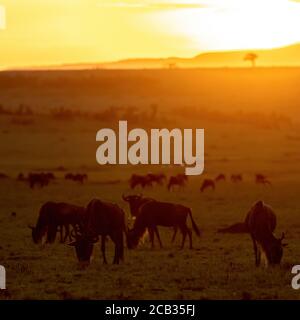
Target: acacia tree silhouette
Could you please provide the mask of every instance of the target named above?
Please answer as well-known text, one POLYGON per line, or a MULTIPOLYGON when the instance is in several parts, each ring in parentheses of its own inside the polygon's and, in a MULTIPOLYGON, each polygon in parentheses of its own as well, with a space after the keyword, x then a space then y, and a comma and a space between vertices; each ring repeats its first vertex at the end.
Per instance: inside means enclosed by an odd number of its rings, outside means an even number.
POLYGON ((252 67, 255 67, 256 65, 256 60, 258 57, 258 55, 254 53, 247 53, 244 57, 244 61, 250 61, 252 65, 252 67))

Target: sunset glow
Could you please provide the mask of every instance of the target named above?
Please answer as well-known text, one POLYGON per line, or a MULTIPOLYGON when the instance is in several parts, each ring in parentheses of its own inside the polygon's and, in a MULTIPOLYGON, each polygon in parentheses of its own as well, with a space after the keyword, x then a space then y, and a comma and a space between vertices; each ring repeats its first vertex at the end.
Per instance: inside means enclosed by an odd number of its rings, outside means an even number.
POLYGON ((99 0, 0 0, 0 22, 1 67, 8 66, 48 65, 66 63, 106 61, 134 57, 159 57, 176 56, 189 57, 205 51, 222 50, 272 48, 300 42, 300 2, 288 0, 161 0, 154 1, 128 0, 119 1, 99 0), (1 8, 6 8, 6 28, 4 28, 4 12, 1 8))

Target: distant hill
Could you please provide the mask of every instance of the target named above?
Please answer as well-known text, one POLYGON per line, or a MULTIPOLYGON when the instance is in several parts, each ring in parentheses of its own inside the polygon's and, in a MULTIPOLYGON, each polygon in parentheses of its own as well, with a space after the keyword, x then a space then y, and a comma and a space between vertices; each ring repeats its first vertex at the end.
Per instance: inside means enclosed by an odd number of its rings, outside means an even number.
POLYGON ((275 49, 263 50, 247 50, 235 51, 213 52, 203 53, 191 58, 179 58, 175 57, 165 58, 143 58, 129 59, 104 63, 93 63, 69 64, 57 66, 29 68, 32 69, 60 69, 64 70, 75 69, 144 69, 181 68, 209 68, 244 67, 251 66, 250 61, 244 61, 244 58, 247 53, 252 52, 258 55, 257 66, 266 67, 283 67, 300 66, 300 44, 297 44, 289 46, 275 49))
POLYGON ((251 51, 258 55, 257 66, 300 66, 300 44, 298 44, 276 49, 264 50, 251 50, 237 51, 217 52, 203 53, 191 58, 181 58, 151 59, 131 59, 108 63, 99 64, 99 67, 106 68, 163 68, 186 68, 209 67, 245 67, 250 66, 250 61, 244 61, 244 56, 251 51))

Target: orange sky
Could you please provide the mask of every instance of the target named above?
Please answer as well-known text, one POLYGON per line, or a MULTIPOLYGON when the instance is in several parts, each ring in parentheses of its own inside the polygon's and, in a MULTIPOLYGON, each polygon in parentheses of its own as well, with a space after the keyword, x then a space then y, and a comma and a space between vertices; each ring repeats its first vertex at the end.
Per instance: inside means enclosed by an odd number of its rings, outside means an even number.
POLYGON ((257 48, 270 48, 300 42, 300 2, 287 0, 118 0, 0 0, 0 42, 1 54, 0 67, 47 65, 65 63, 105 61, 131 57, 193 56, 203 51, 257 48), (6 24, 4 28, 4 9, 6 24))

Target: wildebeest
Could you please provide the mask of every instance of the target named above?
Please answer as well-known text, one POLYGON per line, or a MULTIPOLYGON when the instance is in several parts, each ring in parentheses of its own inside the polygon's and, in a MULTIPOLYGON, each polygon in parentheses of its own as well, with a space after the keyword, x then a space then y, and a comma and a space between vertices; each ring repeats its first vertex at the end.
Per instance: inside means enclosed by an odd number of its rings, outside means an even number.
POLYGON ((215 190, 215 182, 213 180, 209 179, 204 179, 204 180, 201 186, 200 191, 202 192, 206 189, 210 187, 211 188, 213 189, 211 190, 215 190))
POLYGON ((232 174, 231 177, 231 181, 235 183, 240 182, 243 180, 242 175, 240 174, 232 174))
POLYGON ((215 179, 216 182, 222 181, 226 181, 226 177, 225 174, 219 174, 215 179))
POLYGON ((163 185, 163 183, 166 179, 166 175, 164 174, 155 174, 149 173, 151 174, 147 174, 147 176, 151 182, 152 183, 150 184, 155 183, 158 185, 163 185))
POLYGON ((284 238, 284 233, 282 233, 282 237, 278 239, 273 235, 273 233, 276 227, 276 216, 271 207, 265 204, 261 201, 257 201, 252 207, 246 217, 245 222, 251 236, 253 244, 255 259, 255 265, 259 266, 261 262, 261 254, 265 258, 265 262, 266 266, 280 264, 283 254, 283 247, 287 245, 281 242, 284 238))
POLYGON ((188 177, 186 175, 182 174, 178 174, 178 175, 169 177, 169 181, 167 187, 168 191, 170 191, 173 187, 177 185, 178 186, 182 188, 184 188, 186 183, 188 179, 188 177))
POLYGON ((123 260, 124 256, 123 231, 126 233, 125 214, 123 210, 118 206, 114 204, 95 199, 88 204, 86 209, 85 222, 81 234, 76 237, 76 240, 68 245, 75 246, 78 261, 84 265, 89 264, 93 249, 94 243, 98 242, 98 236, 101 236, 101 249, 103 257, 103 263, 107 263, 105 252, 105 241, 108 235, 115 244, 115 254, 113 262, 114 264, 118 264, 120 260, 123 260))
POLYGON ((67 173, 65 176, 65 180, 70 180, 76 182, 80 182, 78 183, 83 184, 85 180, 89 179, 88 178, 87 174, 77 174, 67 173))
POLYGON ((49 184, 50 180, 48 174, 42 173, 29 173, 28 178, 27 178, 30 188, 32 189, 36 186, 34 185, 39 185, 41 188, 46 186, 49 184))
POLYGON ((247 226, 244 222, 239 222, 241 223, 236 223, 228 227, 223 228, 219 229, 218 230, 219 233, 234 233, 232 234, 239 233, 247 233, 249 232, 247 226))
POLYGON ((181 230, 183 237, 181 247, 183 248, 187 234, 189 236, 190 244, 190 248, 192 248, 192 232, 187 226, 186 221, 188 216, 190 216, 193 228, 197 235, 200 236, 200 231, 193 219, 191 209, 182 205, 156 201, 149 201, 140 207, 140 212, 135 221, 133 229, 128 231, 127 240, 128 249, 132 249, 136 247, 147 229, 149 230, 150 239, 153 247, 154 245, 154 233, 157 237, 160 245, 162 248, 162 244, 157 227, 160 226, 178 228, 181 230))
MULTIPOLYGON (((156 201, 152 198, 143 197, 142 195, 130 195, 126 196, 122 195, 123 200, 129 203, 130 210, 131 216, 135 218, 138 216, 140 212, 140 208, 146 203, 150 201, 156 201)), ((178 229, 174 228, 174 233, 172 238, 172 242, 174 242, 176 237, 177 230, 178 229)), ((154 230, 150 230, 148 229, 149 234, 153 234, 154 230)), ((157 232, 158 234, 158 229, 157 232)))
POLYGON ((0 179, 6 179, 10 177, 6 174, 2 173, 0 173, 0 179))
POLYGON ((137 186, 141 186, 144 190, 145 187, 152 187, 152 179, 148 175, 144 176, 135 174, 132 174, 131 178, 129 180, 129 184, 131 189, 135 189, 137 186))
POLYGON ((70 225, 74 230, 75 232, 82 227, 84 218, 85 210, 83 207, 61 202, 60 203, 54 202, 46 202, 41 208, 39 212, 39 216, 35 227, 30 227, 32 230, 32 238, 34 243, 38 243, 42 240, 45 235, 47 235, 46 243, 52 243, 55 241, 56 235, 59 227, 60 231, 61 242, 65 242, 68 236, 70 239, 70 225), (65 235, 63 238, 63 229, 65 229, 65 235))
POLYGON ((256 184, 269 185, 271 185, 271 183, 267 178, 267 177, 261 174, 256 174, 255 179, 256 184))

